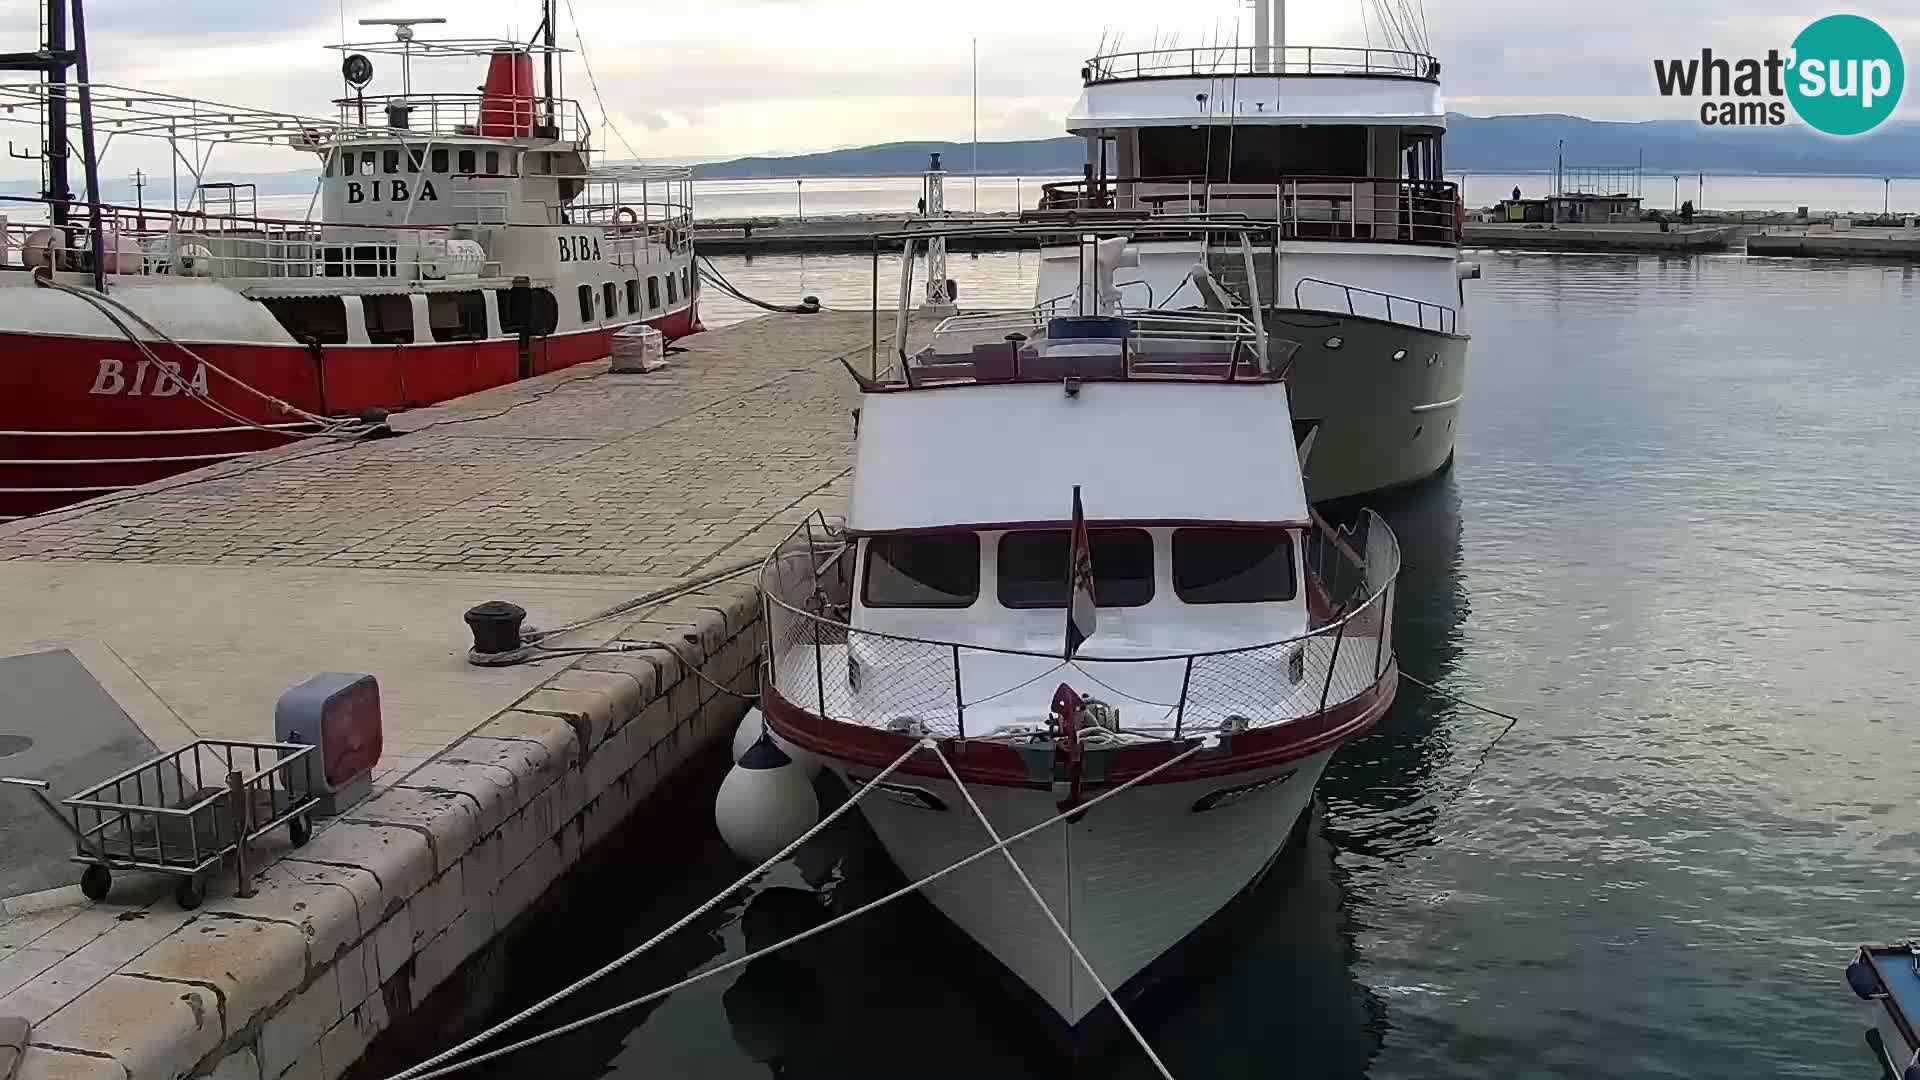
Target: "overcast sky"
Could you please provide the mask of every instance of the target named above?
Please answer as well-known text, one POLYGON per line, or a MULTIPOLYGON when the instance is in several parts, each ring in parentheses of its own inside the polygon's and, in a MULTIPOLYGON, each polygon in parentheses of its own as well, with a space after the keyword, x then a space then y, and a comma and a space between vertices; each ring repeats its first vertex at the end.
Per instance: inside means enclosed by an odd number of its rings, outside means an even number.
MULTIPOLYGON (((560 0, 561 44, 576 48, 575 18, 612 124, 644 158, 710 159, 765 152, 788 153, 899 139, 966 139, 971 131, 969 39, 978 39, 979 136, 991 140, 1053 136, 1078 92, 1078 67, 1107 34, 1138 50, 1178 34, 1180 44, 1251 39, 1251 10, 1236 0, 575 0, 560 0)), ((1451 109, 1478 114, 1555 111, 1613 120, 1691 115, 1694 106, 1656 96, 1650 59, 1697 54, 1702 45, 1739 56, 1785 47, 1805 24, 1836 9, 1875 17, 1902 43, 1910 64, 1920 59, 1920 0, 1856 0, 1845 10, 1782 0, 1622 0, 1578 5, 1539 0, 1425 0, 1427 28, 1451 109)), ((324 51, 345 25, 356 40, 387 35, 352 23, 371 16, 442 15, 451 20, 433 36, 528 36, 539 18, 537 0, 347 0, 235 0, 88 0, 96 81, 306 114, 326 115, 339 91, 338 54, 324 51)), ((1291 0, 1289 42, 1355 45, 1379 33, 1370 0, 1291 0)), ((416 65, 416 89, 470 90, 482 79, 482 66, 441 61, 416 65)), ((0 18, 0 49, 28 48, 36 37, 35 0, 10 0, 0 18)), ((293 153, 234 149, 214 159, 214 171, 303 167, 293 153)), ((107 163, 111 172, 165 164, 165 150, 115 143, 107 163)), ((577 52, 569 58, 567 95, 581 99, 596 127, 600 110, 577 52)), ((381 67, 370 93, 398 92, 398 62, 376 58, 381 67)), ((0 176, 32 176, 35 169, 8 160, 0 176)), ((1917 91, 1905 95, 1903 118, 1920 116, 1917 91)), ((31 127, 6 134, 32 145, 31 127)), ((616 139, 608 139, 613 157, 627 156, 616 139)))

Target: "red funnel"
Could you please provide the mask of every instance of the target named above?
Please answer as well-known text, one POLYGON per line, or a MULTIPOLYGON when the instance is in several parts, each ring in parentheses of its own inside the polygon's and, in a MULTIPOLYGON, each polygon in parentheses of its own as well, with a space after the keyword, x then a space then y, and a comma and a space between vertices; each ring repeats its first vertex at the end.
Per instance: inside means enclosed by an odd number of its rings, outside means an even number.
POLYGON ((488 137, 522 137, 530 135, 535 113, 535 92, 531 54, 525 51, 501 49, 491 55, 487 77, 482 89, 479 134, 488 137))

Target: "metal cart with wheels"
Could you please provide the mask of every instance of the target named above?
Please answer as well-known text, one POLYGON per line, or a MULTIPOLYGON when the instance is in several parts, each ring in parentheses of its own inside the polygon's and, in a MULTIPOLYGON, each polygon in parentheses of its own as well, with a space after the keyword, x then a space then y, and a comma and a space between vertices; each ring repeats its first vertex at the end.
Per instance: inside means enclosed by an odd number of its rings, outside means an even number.
POLYGON ((102 900, 110 891, 114 871, 139 870, 178 876, 175 897, 182 908, 193 909, 204 899, 207 878, 230 853, 235 859, 240 895, 251 895, 249 846, 283 824, 293 845, 302 846, 311 835, 311 814, 317 798, 307 789, 307 757, 313 746, 202 739, 108 779, 54 804, 41 781, 7 780, 33 789, 49 812, 67 828, 76 842, 75 861, 88 864, 80 880, 82 891, 89 899, 102 900))

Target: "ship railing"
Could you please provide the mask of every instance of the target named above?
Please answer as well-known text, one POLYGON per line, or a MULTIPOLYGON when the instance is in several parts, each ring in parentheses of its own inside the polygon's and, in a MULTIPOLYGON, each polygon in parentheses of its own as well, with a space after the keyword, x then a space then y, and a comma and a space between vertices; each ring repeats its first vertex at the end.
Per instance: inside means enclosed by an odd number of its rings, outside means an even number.
POLYGON ((893 732, 921 730, 942 738, 994 738, 1027 733, 1037 719, 1040 732, 1054 687, 1063 682, 1121 709, 1121 732, 1128 737, 1155 739, 1272 728, 1325 715, 1383 686, 1393 670, 1391 630, 1400 551, 1391 530, 1369 509, 1349 527, 1337 528, 1317 518, 1305 545, 1312 627, 1304 634, 1262 644, 1194 653, 1100 656, 1097 633, 1071 661, 1058 654, 927 639, 857 628, 848 622, 854 583, 854 549, 816 514, 800 525, 767 559, 762 572, 769 685, 790 704, 822 720, 893 732))
MULTIPOLYGON (((397 283, 444 278, 454 269, 446 248, 454 228, 365 225, 323 227, 316 223, 185 210, 101 206, 101 252, 107 276, 164 276, 257 280, 358 279, 397 283)), ((50 249, 56 269, 77 271, 91 269, 94 246, 91 223, 84 207, 73 207, 69 224, 57 229, 44 221, 18 221, 0 214, 0 267, 17 269, 46 262, 41 251, 50 249)), ((461 276, 500 277, 501 263, 489 257, 475 267, 459 267, 461 276)), ((0 197, 0 207, 13 200, 45 213, 43 201, 0 197)))
POLYGON ((1279 47, 1246 46, 1177 48, 1106 54, 1086 60, 1082 73, 1085 85, 1153 78, 1283 75, 1333 75, 1387 77, 1438 81, 1440 66, 1435 57, 1421 52, 1376 48, 1304 45, 1279 47))
POLYGON ((1350 316, 1363 316, 1448 334, 1457 333, 1457 310, 1450 306, 1313 277, 1302 277, 1296 281, 1294 291, 1295 309, 1321 311, 1343 311, 1350 316), (1338 304, 1315 302, 1302 296, 1303 286, 1321 295, 1338 294, 1342 302, 1338 304))
POLYGON ((417 93, 338 98, 333 101, 346 139, 359 140, 389 135, 410 142, 432 137, 557 140, 572 143, 586 143, 592 130, 579 103, 574 99, 541 97, 503 98, 476 93, 417 93))
POLYGON ((1180 177, 1139 178, 1129 177, 1058 182, 1043 185, 1040 210, 1118 210, 1158 216, 1171 215, 1242 213, 1254 219, 1281 223, 1283 240, 1330 240, 1458 246, 1459 191, 1456 183, 1407 179, 1303 176, 1285 178, 1276 183, 1232 183, 1180 177))

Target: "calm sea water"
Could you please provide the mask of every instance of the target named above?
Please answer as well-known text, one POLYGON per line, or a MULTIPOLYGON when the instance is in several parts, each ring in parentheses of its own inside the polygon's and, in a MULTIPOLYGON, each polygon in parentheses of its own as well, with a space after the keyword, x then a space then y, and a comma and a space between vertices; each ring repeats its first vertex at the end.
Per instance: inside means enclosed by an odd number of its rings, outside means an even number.
MULTIPOLYGON (((1920 394, 1920 269, 1775 259, 1485 255, 1456 467, 1432 484, 1382 505, 1407 551, 1395 637, 1408 674, 1521 717, 1514 727, 1408 684, 1379 731, 1339 754, 1320 788, 1326 805, 1309 844, 1262 887, 1240 937, 1147 1022, 1176 1077, 1870 1077, 1861 1010, 1840 977, 1851 946, 1919 930, 1920 829, 1911 705, 1920 614, 1920 445, 1912 413, 1920 394)), ((940 935, 937 916, 915 902, 532 1053, 552 1077, 1040 1077, 1053 1075, 940 935)), ((512 965, 516 1000, 530 1000, 664 927, 738 872, 707 824, 717 759, 562 902, 512 965)), ((863 830, 851 827, 560 1014, 569 1017, 668 983, 890 888, 896 879, 863 830)), ((743 288, 784 299, 807 290, 849 305, 867 295, 861 259, 716 259, 743 288)), ((953 263, 967 296, 1018 299, 1031 284, 1031 256, 985 255, 953 263)), ((1116 1043, 1104 1075, 1151 1076, 1139 1053, 1116 1043)), ((728 317, 709 291, 709 319, 728 317)))

